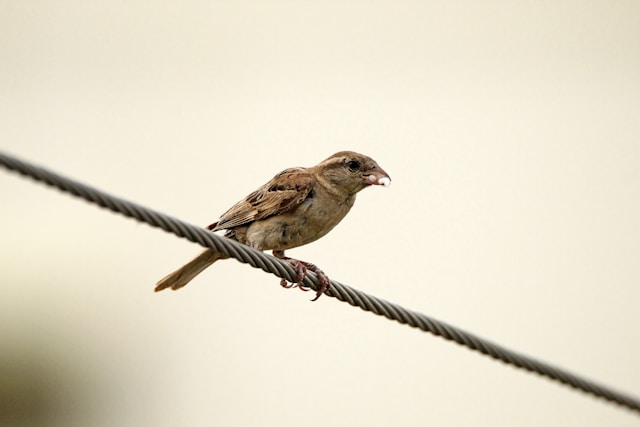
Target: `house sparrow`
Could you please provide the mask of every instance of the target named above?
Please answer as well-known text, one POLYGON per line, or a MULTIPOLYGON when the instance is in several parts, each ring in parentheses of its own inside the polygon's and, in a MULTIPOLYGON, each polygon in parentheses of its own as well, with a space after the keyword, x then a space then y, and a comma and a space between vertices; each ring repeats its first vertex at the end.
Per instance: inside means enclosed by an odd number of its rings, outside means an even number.
MULTIPOLYGON (((308 269, 317 275, 319 288, 315 300, 329 288, 329 279, 318 267, 310 263, 286 257, 283 251, 312 242, 324 236, 342 220, 354 204, 357 192, 371 185, 389 186, 391 180, 388 174, 372 159, 356 152, 344 151, 335 154, 315 166, 307 168, 301 167, 286 169, 224 213, 219 220, 206 228, 212 231, 225 230, 225 236, 258 250, 272 250, 274 256, 290 262, 297 271, 296 283, 300 286, 308 269)), ((176 290, 184 286, 197 275, 216 261, 228 257, 211 249, 207 249, 196 258, 159 281, 154 288, 156 292, 168 288, 176 290)), ((283 278, 281 285, 287 287, 287 283, 283 278)))

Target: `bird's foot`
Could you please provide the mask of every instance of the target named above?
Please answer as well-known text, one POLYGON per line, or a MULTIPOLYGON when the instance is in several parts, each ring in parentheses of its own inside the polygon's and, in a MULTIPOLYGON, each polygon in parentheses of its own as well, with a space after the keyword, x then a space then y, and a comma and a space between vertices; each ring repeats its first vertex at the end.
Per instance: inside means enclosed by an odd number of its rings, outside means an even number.
POLYGON ((315 273, 318 280, 318 289, 315 298, 311 301, 315 301, 330 288, 330 280, 328 276, 320 269, 315 265, 311 263, 303 262, 307 269, 315 273))
POLYGON ((288 283, 286 279, 281 279, 280 285, 287 289, 298 286, 301 290, 307 291, 309 289, 301 285, 307 273, 306 265, 302 262, 294 259, 282 256, 280 258, 289 262, 296 270, 296 278, 294 282, 288 283))
POLYGON ((285 279, 282 279, 280 283, 282 287, 289 288, 296 286, 303 291, 308 291, 311 289, 303 285, 303 281, 307 274, 307 271, 311 271, 316 274, 318 281, 318 289, 316 293, 316 297, 311 301, 315 301, 330 288, 330 280, 326 274, 314 264, 307 262, 287 257, 280 253, 274 251, 274 255, 290 263, 295 269, 297 274, 294 282, 289 284, 285 279))

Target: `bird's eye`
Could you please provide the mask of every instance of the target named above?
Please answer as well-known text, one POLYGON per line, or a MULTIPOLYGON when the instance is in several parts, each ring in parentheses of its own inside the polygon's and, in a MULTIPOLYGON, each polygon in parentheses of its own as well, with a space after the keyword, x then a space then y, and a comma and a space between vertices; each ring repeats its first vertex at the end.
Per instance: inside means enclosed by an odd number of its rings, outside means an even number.
POLYGON ((346 164, 349 169, 353 172, 357 171, 359 170, 361 165, 359 161, 355 160, 349 160, 346 164))

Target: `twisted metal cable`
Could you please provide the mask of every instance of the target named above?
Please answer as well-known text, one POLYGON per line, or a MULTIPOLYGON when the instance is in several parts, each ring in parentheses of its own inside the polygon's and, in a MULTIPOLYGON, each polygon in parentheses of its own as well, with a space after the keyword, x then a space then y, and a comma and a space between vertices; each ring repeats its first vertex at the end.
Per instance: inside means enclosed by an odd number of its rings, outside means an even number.
MULTIPOLYGON (((367 294, 333 280, 326 294, 348 304, 449 340, 508 364, 540 375, 568 386, 640 413, 640 401, 636 398, 522 354, 513 351, 438 320, 367 294)), ((295 281, 296 272, 289 263, 226 238, 221 237, 206 230, 124 199, 114 196, 0 152, 0 165, 10 170, 29 177, 115 212, 164 230, 208 248, 213 249, 239 261, 274 274, 291 282, 295 281)), ((304 280, 304 285, 317 290, 316 276, 310 272, 304 280)))

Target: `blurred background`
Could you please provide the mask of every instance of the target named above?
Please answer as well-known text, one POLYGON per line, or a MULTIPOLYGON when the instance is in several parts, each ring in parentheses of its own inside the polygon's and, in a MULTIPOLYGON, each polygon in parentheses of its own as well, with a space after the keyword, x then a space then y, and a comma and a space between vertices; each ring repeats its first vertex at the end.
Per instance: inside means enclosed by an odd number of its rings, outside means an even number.
MULTIPOLYGON (((114 194, 203 226, 285 167, 312 165, 345 148, 368 154, 393 176, 392 187, 363 190, 349 216, 328 237, 288 254, 318 264, 332 278, 632 394, 640 396, 640 270, 640 50, 639 3, 634 1, 491 1, 469 2, 367 1, 168 2, 2 1, 0 8, 0 149, 114 194)), ((1 170, 0 339, 0 423, 4 426, 274 425, 281 426, 420 425, 637 426, 638 415, 487 358, 451 343, 375 316, 327 297, 311 304, 311 294, 279 288, 279 279, 231 260, 218 263, 181 291, 153 294, 154 283, 201 251, 197 246, 1 170)))

